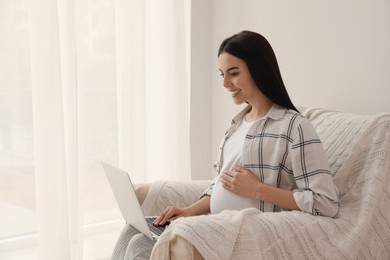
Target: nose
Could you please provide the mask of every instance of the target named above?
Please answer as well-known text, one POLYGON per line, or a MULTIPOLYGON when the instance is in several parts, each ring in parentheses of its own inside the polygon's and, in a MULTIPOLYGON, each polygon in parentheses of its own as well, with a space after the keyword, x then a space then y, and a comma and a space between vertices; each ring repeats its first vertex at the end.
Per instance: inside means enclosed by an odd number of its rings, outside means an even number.
POLYGON ((225 75, 223 78, 223 85, 225 88, 229 88, 227 87, 231 86, 231 82, 229 77, 225 75))

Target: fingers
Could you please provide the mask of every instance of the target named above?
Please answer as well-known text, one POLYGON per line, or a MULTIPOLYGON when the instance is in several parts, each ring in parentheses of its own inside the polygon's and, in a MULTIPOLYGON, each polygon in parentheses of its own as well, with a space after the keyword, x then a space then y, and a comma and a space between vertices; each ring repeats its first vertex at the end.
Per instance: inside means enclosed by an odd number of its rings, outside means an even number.
POLYGON ((225 171, 221 177, 221 181, 226 183, 234 183, 237 172, 233 171, 235 170, 231 170, 229 171, 225 171))
POLYGON ((162 215, 162 219, 155 224, 157 225, 163 225, 168 221, 169 221, 172 216, 170 215, 172 215, 171 211, 167 211, 169 212, 167 213, 163 216, 162 215))
POLYGON ((237 172, 242 172, 247 171, 247 169, 241 166, 237 165, 233 167, 233 172, 234 170, 237 174, 237 172))
POLYGON ((156 225, 160 225, 160 224, 166 216, 167 214, 171 209, 171 207, 169 207, 165 209, 157 218, 154 222, 153 224, 156 225))
POLYGON ((242 174, 246 172, 244 171, 249 171, 245 168, 240 166, 234 166, 233 169, 225 171, 223 173, 220 180, 221 180, 222 186, 227 190, 232 191, 230 192, 235 192, 236 188, 235 187, 237 183, 241 179, 240 174, 242 174))
POLYGON ((230 172, 224 172, 222 176, 221 177, 221 181, 223 188, 225 188, 227 190, 232 191, 233 184, 234 180, 234 177, 232 177, 232 173, 230 172))
POLYGON ((227 190, 230 191, 232 191, 230 185, 229 187, 229 183, 225 181, 222 182, 222 187, 227 190))
POLYGON ((243 172, 248 171, 247 169, 241 166, 237 165, 235 166, 230 170, 224 171, 224 175, 227 176, 225 175, 229 176, 234 179, 237 175, 237 174, 241 173, 245 173, 243 172))
POLYGON ((177 214, 179 213, 179 209, 171 206, 167 208, 166 208, 154 222, 155 225, 163 225, 167 222, 171 220, 173 220, 177 218, 181 214, 177 214), (177 216, 174 218, 172 217, 177 216))

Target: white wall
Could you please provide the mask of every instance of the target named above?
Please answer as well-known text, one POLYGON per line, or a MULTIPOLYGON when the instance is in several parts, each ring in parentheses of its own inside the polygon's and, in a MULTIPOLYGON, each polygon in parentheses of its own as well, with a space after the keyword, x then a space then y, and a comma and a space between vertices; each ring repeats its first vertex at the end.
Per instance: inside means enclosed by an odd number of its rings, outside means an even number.
POLYGON ((213 135, 212 153, 214 158, 222 135, 229 124, 231 116, 240 109, 233 104, 227 92, 223 89, 218 71, 218 63, 216 55, 220 42, 225 38, 244 29, 253 30, 263 34, 271 43, 277 56, 285 84, 294 103, 298 106, 323 107, 356 113, 371 114, 381 112, 390 112, 390 0, 369 1, 365 0, 346 0, 342 1, 334 0, 323 1, 303 0, 287 1, 275 0, 271 1, 247 0, 238 1, 232 0, 213 0, 213 52, 212 61, 214 74, 213 79, 213 135))
POLYGON ((194 95, 191 100, 192 130, 191 134, 192 154, 192 175, 194 179, 204 179, 211 175, 211 165, 215 158, 220 140, 228 125, 233 114, 242 108, 234 105, 228 93, 223 89, 218 70, 217 50, 221 41, 228 36, 245 29, 257 31, 265 36, 274 48, 286 86, 294 103, 298 106, 325 107, 355 113, 370 114, 390 111, 390 0, 377 0, 373 1, 361 0, 330 0, 324 1, 302 0, 289 1, 275 0, 270 1, 260 0, 192 0, 192 43, 191 80, 194 95), (203 121, 202 128, 196 127, 203 121))
POLYGON ((212 171, 212 135, 212 94, 212 63, 211 59, 212 53, 213 36, 212 31, 212 2, 208 0, 193 0, 191 3, 191 68, 191 80, 191 92, 190 101, 191 105, 190 114, 191 121, 190 130, 191 156, 191 173, 192 179, 209 179, 212 171))

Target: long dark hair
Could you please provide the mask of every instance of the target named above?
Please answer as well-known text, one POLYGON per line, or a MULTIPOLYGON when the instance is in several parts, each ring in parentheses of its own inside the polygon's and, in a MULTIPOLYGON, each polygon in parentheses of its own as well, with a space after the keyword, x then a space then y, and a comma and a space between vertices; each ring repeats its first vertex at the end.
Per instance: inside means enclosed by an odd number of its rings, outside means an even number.
POLYGON ((228 53, 241 59, 246 62, 250 73, 255 83, 262 93, 273 102, 283 107, 298 111, 292 102, 284 85, 276 57, 272 48, 268 41, 261 35, 257 33, 249 31, 243 31, 224 40, 221 44, 218 53, 218 57, 224 52, 228 53))

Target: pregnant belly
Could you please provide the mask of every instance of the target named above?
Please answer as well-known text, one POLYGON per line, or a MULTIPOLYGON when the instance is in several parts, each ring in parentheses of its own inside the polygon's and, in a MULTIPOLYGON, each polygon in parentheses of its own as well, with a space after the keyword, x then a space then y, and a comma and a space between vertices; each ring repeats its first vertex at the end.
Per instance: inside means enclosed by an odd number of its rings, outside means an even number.
POLYGON ((256 207, 256 200, 237 195, 223 188, 221 183, 218 179, 213 188, 211 196, 210 207, 211 214, 216 214, 226 209, 231 210, 240 210, 252 207, 256 207))

